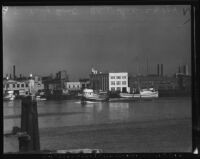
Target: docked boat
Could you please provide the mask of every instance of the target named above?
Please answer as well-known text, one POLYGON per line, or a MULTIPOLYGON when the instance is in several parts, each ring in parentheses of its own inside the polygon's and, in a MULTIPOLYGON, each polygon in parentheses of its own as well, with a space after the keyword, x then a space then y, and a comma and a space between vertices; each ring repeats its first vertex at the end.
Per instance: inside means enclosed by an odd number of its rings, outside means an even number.
POLYGON ((83 93, 81 101, 83 102, 90 101, 98 101, 99 102, 108 101, 109 97, 108 97, 107 93, 96 93, 98 92, 95 93, 93 89, 85 89, 84 88, 83 93))
POLYGON ((14 94, 13 95, 14 91, 9 91, 4 95, 3 100, 6 101, 13 101, 15 99, 15 95, 14 94))
POLYGON ((36 100, 39 101, 44 101, 48 99, 43 96, 38 95, 37 97, 36 95, 36 100))
POLYGON ((159 96, 158 90, 157 92, 154 88, 150 88, 148 89, 141 89, 140 92, 140 97, 143 98, 158 98, 159 96))
POLYGON ((134 96, 134 94, 126 93, 121 93, 119 94, 121 98, 133 98, 134 96))

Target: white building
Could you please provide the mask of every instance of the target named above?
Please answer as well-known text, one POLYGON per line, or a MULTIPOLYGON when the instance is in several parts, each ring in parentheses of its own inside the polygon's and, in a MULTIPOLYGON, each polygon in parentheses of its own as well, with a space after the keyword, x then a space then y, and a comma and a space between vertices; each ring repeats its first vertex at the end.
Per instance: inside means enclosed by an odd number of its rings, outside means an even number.
POLYGON ((7 91, 14 91, 14 94, 24 95, 28 93, 29 89, 29 83, 26 81, 20 82, 13 80, 8 80, 4 82, 3 87, 3 91, 4 95, 7 91))
POLYGON ((34 79, 30 80, 19 81, 13 80, 5 80, 3 83, 3 91, 4 95, 7 91, 12 91, 15 93, 13 94, 20 95, 27 95, 30 90, 34 90, 36 92, 40 91, 38 90, 42 90, 44 89, 44 85, 37 75, 34 79))
POLYGON ((81 90, 81 82, 65 82, 64 84, 66 89, 70 91, 77 91, 81 90))
POLYGON ((121 72, 117 73, 109 73, 109 91, 115 91, 126 92, 130 92, 130 88, 128 86, 128 73, 126 72, 121 72))

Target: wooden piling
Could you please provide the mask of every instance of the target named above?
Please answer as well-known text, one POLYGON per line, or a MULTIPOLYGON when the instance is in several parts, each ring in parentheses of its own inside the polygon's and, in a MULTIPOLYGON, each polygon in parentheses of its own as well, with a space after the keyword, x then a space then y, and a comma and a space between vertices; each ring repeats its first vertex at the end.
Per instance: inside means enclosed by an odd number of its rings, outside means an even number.
POLYGON ((36 151, 40 151, 40 144, 39 135, 38 122, 37 103, 35 99, 31 96, 27 96, 22 99, 21 118, 21 134, 19 137, 19 151, 21 152, 36 151))

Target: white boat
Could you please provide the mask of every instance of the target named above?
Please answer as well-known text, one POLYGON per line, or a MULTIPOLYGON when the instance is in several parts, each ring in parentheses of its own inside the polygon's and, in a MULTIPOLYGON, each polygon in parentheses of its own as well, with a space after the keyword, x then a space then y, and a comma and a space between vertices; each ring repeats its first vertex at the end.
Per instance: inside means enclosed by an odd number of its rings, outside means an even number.
POLYGON ((119 94, 121 98, 133 98, 134 96, 134 94, 126 93, 121 93, 119 94))
POLYGON ((93 89, 84 89, 83 92, 82 98, 82 102, 89 101, 108 101, 108 95, 104 93, 95 93, 93 89))
POLYGON ((15 99, 15 95, 14 94, 13 95, 14 91, 9 91, 4 95, 3 100, 6 101, 13 101, 15 99))
POLYGON ((36 100, 39 101, 43 101, 48 100, 44 97, 40 96, 36 96, 36 100))
POLYGON ((159 96, 158 90, 157 92, 154 88, 150 88, 148 89, 141 89, 140 92, 140 97, 143 98, 158 98, 159 96))

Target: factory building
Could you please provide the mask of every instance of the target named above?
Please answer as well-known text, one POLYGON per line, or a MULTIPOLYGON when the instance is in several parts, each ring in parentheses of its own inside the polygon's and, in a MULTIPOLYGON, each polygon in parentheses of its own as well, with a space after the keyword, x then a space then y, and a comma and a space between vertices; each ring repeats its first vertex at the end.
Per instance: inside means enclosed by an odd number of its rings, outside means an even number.
POLYGON ((65 82, 64 84, 66 89, 69 91, 80 91, 81 89, 81 82, 65 82))
MULTIPOLYGON (((3 83, 3 91, 4 95, 7 91, 13 91, 15 95, 20 95, 18 96, 25 95, 29 92, 30 88, 30 80, 19 81, 13 80, 4 80, 3 83)), ((37 76, 35 76, 32 81, 33 81, 34 88, 33 88, 35 92, 42 91, 44 90, 44 84, 42 82, 41 78, 37 76)))
POLYGON ((90 79, 84 78, 86 79, 79 79, 79 81, 81 84, 81 89, 89 88, 90 84, 90 79))
POLYGON ((92 71, 90 75, 89 74, 90 80, 90 88, 94 89, 95 90, 108 91, 109 87, 109 84, 108 73, 103 73, 96 70, 92 69, 92 71))
POLYGON ((25 95, 29 90, 29 85, 28 81, 20 82, 13 80, 6 80, 5 82, 4 80, 3 87, 3 94, 6 94, 6 92, 11 91, 13 91, 15 95, 25 95))

